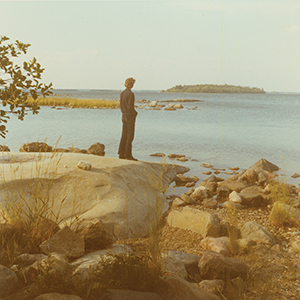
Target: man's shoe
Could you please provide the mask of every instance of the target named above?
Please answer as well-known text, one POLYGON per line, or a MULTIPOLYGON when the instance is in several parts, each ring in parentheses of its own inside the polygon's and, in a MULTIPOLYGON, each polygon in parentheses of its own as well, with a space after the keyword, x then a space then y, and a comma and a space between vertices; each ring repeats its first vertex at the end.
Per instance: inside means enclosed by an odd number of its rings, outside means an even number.
POLYGON ((139 160, 133 157, 128 157, 130 158, 125 158, 128 160, 137 161, 139 160))
POLYGON ((126 159, 126 157, 121 155, 119 155, 119 159, 126 159))

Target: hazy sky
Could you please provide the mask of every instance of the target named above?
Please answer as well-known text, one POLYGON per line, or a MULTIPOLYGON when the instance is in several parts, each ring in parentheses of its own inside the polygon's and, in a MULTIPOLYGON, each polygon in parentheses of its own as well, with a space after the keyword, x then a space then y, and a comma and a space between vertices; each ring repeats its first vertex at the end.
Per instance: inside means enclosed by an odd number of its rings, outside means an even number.
POLYGON ((158 90, 166 89, 179 84, 230 84, 263 88, 267 91, 300 92, 300 0, 200 0, 196 1, 182 0, 165 1, 161 0, 115 1, 0 1, 0 35, 7 35, 12 41, 18 40, 32 45, 24 59, 28 60, 35 56, 45 69, 43 77, 45 83, 53 82, 54 88, 99 89, 122 89, 126 77, 134 77, 136 81, 135 90, 152 89, 158 90))

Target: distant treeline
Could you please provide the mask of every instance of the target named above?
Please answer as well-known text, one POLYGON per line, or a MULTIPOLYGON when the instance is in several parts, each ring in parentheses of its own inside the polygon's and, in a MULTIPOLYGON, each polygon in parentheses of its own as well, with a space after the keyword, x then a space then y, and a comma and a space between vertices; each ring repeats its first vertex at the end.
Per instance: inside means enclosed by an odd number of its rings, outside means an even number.
POLYGON ((176 86, 166 90, 162 90, 161 92, 183 93, 257 93, 262 94, 266 92, 262 89, 254 87, 246 87, 230 85, 225 84, 225 85, 202 84, 201 84, 197 85, 176 85, 176 86))

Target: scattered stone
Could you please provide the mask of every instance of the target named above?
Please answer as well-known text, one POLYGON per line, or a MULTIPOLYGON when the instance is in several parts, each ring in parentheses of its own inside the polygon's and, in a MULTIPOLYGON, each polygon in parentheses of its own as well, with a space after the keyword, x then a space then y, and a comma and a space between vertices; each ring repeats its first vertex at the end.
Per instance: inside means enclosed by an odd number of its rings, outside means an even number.
POLYGON ((18 266, 19 267, 25 267, 31 265, 37 261, 43 259, 47 257, 46 255, 42 254, 23 254, 21 255, 20 255, 15 259, 14 264, 18 266))
POLYGON ((208 194, 205 186, 198 186, 191 195, 192 198, 196 201, 202 201, 207 198, 209 198, 209 195, 208 194))
POLYGON ((194 187, 196 183, 194 182, 189 182, 185 184, 185 187, 189 188, 194 187))
POLYGON ((202 172, 204 175, 211 175, 213 173, 210 171, 206 171, 202 172))
POLYGON ((203 201, 203 205, 208 208, 212 209, 216 209, 218 206, 217 200, 216 202, 215 200, 211 198, 209 199, 204 199, 203 201))
POLYGON ((239 167, 230 167, 227 169, 231 170, 236 171, 240 169, 239 167))
POLYGON ((204 279, 211 279, 209 280, 218 279, 224 279, 240 277, 243 278, 247 278, 248 268, 246 264, 233 258, 227 257, 219 253, 209 250, 208 250, 203 253, 198 265, 200 272, 200 276, 204 279))
POLYGON ((27 143, 22 145, 19 150, 21 152, 52 152, 52 147, 43 142, 35 142, 31 143, 27 143))
POLYGON ((224 179, 220 177, 216 177, 215 175, 212 175, 208 177, 203 180, 203 181, 208 182, 220 182, 224 181, 224 179))
POLYGON ((181 154, 170 154, 167 156, 171 159, 177 159, 183 157, 185 157, 185 155, 181 154))
POLYGON ((236 203, 240 203, 241 205, 242 201, 242 197, 235 191, 232 191, 229 195, 229 201, 236 203))
POLYGON ((228 188, 230 192, 235 191, 239 193, 239 192, 247 187, 247 185, 242 181, 238 181, 234 178, 236 175, 233 176, 227 179, 220 184, 220 187, 226 187, 228 188))
POLYGON ((3 152, 10 152, 10 148, 8 146, 4 145, 0 145, 0 151, 3 152))
POLYGON ((258 161, 253 165, 250 168, 254 169, 255 171, 262 170, 260 169, 271 172, 278 171, 280 168, 277 166, 273 164, 265 159, 261 159, 258 161))
POLYGON ((88 162, 81 160, 78 164, 78 168, 84 170, 90 170, 92 168, 92 164, 88 162))
POLYGON ((248 183, 253 184, 257 181, 257 172, 252 168, 250 168, 245 171, 239 176, 239 180, 242 180, 248 183))
POLYGON ((163 157, 166 155, 163 153, 153 153, 155 154, 150 154, 150 156, 159 157, 163 157))
POLYGON ((244 238, 242 238, 237 240, 237 243, 241 250, 248 251, 249 251, 250 248, 256 246, 257 243, 250 238, 248 237, 244 238))
POLYGON ((218 296, 220 296, 221 293, 222 295, 225 286, 225 282, 222 280, 204 280, 200 282, 199 285, 200 288, 212 293, 218 296))
POLYGON ((235 209, 240 210, 244 208, 244 206, 239 203, 234 202, 230 201, 224 201, 226 202, 222 203, 222 207, 229 209, 235 209))
POLYGON ((217 175, 221 173, 220 172, 219 170, 215 170, 214 173, 215 174, 217 175))
POLYGON ((85 247, 85 251, 93 251, 107 248, 112 245, 115 240, 114 239, 111 235, 110 232, 109 234, 101 221, 96 219, 96 220, 90 222, 81 229, 79 230, 77 234, 84 240, 85 247))
POLYGON ((180 198, 187 204, 189 205, 193 205, 196 204, 195 200, 191 197, 185 194, 182 194, 180 198))
POLYGON ((13 271, 8 268, 4 266, 0 265, 0 297, 2 298, 11 294, 15 292, 15 290, 19 288, 18 280, 16 275, 13 271))
POLYGON ((183 108, 182 104, 178 103, 174 105, 174 108, 178 109, 182 109, 183 108))
POLYGON ((84 240, 73 232, 68 226, 67 226, 55 234, 49 239, 43 242, 40 246, 41 250, 46 254, 50 254, 50 253, 54 252, 65 255, 68 257, 73 258, 79 257, 83 255, 85 250, 84 240))
POLYGON ((161 294, 161 295, 164 299, 185 300, 220 300, 220 298, 212 293, 200 288, 194 284, 187 281, 179 277, 171 276, 166 276, 164 280, 164 282, 168 285, 161 294))
POLYGON ((217 189, 218 185, 217 182, 206 181, 202 181, 198 186, 198 187, 203 186, 204 186, 209 196, 212 197, 216 194, 217 189))
POLYGON ((231 256, 230 251, 228 246, 229 242, 228 241, 226 242, 223 237, 221 238, 206 237, 201 241, 200 246, 205 250, 211 250, 224 255, 225 256, 231 256))
POLYGON ((90 154, 102 156, 106 155, 105 154, 105 145, 100 143, 96 143, 92 145, 87 149, 87 153, 90 154))
POLYGON ((296 241, 292 242, 291 246, 294 250, 296 253, 300 253, 300 240, 294 240, 296 241))
POLYGON ((300 175, 298 173, 294 173, 291 177, 293 178, 297 178, 300 177, 300 175))
POLYGON ((172 252, 167 252, 166 254, 162 254, 162 263, 166 272, 172 275, 182 278, 186 279, 187 277, 187 272, 183 263, 179 257, 175 254, 172 252))
POLYGON ((103 258, 108 259, 112 259, 111 255, 123 254, 127 254, 132 252, 131 248, 125 245, 115 244, 106 249, 100 250, 93 252, 88 253, 83 256, 72 262, 72 266, 74 271, 73 274, 74 279, 79 281, 83 281, 90 278, 95 267, 99 267, 99 263, 103 262, 103 258))
POLYGON ((175 198, 172 202, 172 207, 182 207, 187 205, 187 203, 180 198, 175 198))
POLYGON ((190 254, 184 252, 172 250, 168 250, 167 253, 167 255, 175 256, 179 258, 182 262, 188 274, 191 278, 195 278, 195 277, 200 275, 199 273, 198 264, 201 257, 196 255, 190 254))
POLYGON ((242 203, 247 206, 250 207, 254 207, 265 206, 268 204, 264 197, 263 198, 264 190, 262 189, 258 186, 251 186, 246 188, 244 188, 240 193, 241 198, 242 196, 243 201, 242 203))
POLYGON ((169 226, 183 229, 187 229, 200 234, 204 237, 209 236, 218 237, 220 230, 220 219, 216 214, 204 211, 187 206, 182 209, 182 211, 172 210, 169 214, 167 218, 167 222, 169 226))
POLYGON ((255 222, 250 221, 245 223, 241 229, 241 237, 244 238, 252 239, 254 241, 258 243, 262 243, 271 245, 275 245, 276 244, 276 240, 272 233, 269 230, 269 229, 262 225, 255 222))
POLYGON ((227 171, 225 171, 224 174, 227 175, 233 175, 233 172, 227 171))
POLYGON ((177 174, 174 179, 175 182, 177 186, 183 186, 187 183, 191 182, 195 182, 193 178, 185 175, 183 174, 177 174))
POLYGON ((188 161, 189 160, 185 157, 181 157, 177 159, 177 161, 184 162, 188 161))
POLYGON ((204 162, 203 162, 201 166, 207 168, 212 168, 213 167, 210 163, 204 162))
POLYGON ((148 105, 150 107, 156 107, 158 103, 158 101, 156 100, 151 101, 148 105))

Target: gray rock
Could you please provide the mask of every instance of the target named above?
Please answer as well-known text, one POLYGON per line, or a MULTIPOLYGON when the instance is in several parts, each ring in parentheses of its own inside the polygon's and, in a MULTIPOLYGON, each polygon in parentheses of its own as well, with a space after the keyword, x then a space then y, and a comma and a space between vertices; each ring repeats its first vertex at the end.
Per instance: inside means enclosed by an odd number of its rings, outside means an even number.
POLYGON ((108 233, 102 222, 97 219, 82 225, 84 226, 79 230, 77 234, 84 240, 85 247, 85 251, 93 251, 107 248, 112 245, 115 240, 110 233, 108 233))
POLYGON ((78 164, 78 168, 84 170, 90 170, 92 168, 92 164, 88 162, 81 160, 78 164))
POLYGON ((250 207, 254 207, 265 206, 268 204, 264 197, 263 198, 264 190, 257 186, 251 186, 244 189, 240 192, 240 196, 241 196, 243 200, 242 204, 247 206, 250 207))
POLYGON ((87 153, 90 154, 101 156, 104 156, 105 154, 105 145, 100 143, 96 143, 92 145, 87 149, 87 153))
POLYGON ((250 221, 245 223, 241 229, 241 234, 242 238, 247 238, 252 240, 258 243, 262 243, 271 245, 275 245, 276 244, 276 240, 272 233, 266 227, 255 222, 250 221))
POLYGON ((206 250, 200 260, 198 265, 201 277, 205 279, 209 279, 210 280, 215 279, 219 279, 226 280, 230 278, 234 278, 238 277, 245 278, 247 277, 248 268, 246 264, 233 258, 223 256, 223 255, 210 250, 206 250))
POLYGON ((185 203, 181 198, 175 198, 172 202, 172 207, 182 207, 187 205, 186 201, 185 203))
POLYGON ((226 242, 224 238, 223 240, 223 237, 218 238, 209 237, 205 238, 200 242, 200 245, 203 249, 207 250, 211 250, 215 252, 220 253, 225 256, 229 256, 231 255, 229 247, 228 248, 229 241, 226 242))
POLYGON ((291 247, 293 248, 295 252, 300 253, 300 240, 295 240, 295 241, 291 243, 291 247))
POLYGON ((15 292, 15 290, 19 288, 18 281, 16 274, 11 270, 8 268, 4 266, 0 265, 0 296, 1 298, 9 295, 15 292))
POLYGON ((232 191, 229 195, 229 201, 236 203, 240 203, 241 205, 242 201, 242 197, 235 191, 232 191))
POLYGON ((127 246, 119 244, 116 244, 106 249, 100 250, 93 252, 88 253, 74 261, 71 264, 74 270, 73 275, 74 278, 80 280, 85 280, 89 278, 92 273, 91 273, 96 266, 104 260, 102 259, 111 259, 111 256, 126 253, 124 254, 129 253, 133 251, 127 246))
POLYGON ((3 152, 10 152, 10 148, 8 146, 4 145, 0 145, 0 151, 3 152))
POLYGON ((207 198, 209 198, 209 196, 205 186, 198 186, 191 195, 192 198, 196 201, 202 201, 207 198))
POLYGON ((194 277, 199 276, 199 272, 198 265, 199 261, 201 258, 201 256, 194 255, 179 251, 171 250, 170 250, 166 252, 168 253, 167 254, 173 257, 175 256, 179 258, 182 262, 187 272, 191 278, 196 278, 194 277))
POLYGON ((223 291, 225 286, 225 282, 224 281, 219 279, 220 280, 204 280, 199 283, 199 286, 200 288, 212 293, 216 295, 219 295, 224 292, 223 291))
POLYGON ((278 171, 280 168, 277 166, 273 164, 265 159, 261 159, 258 161, 253 165, 250 168, 254 169, 256 171, 263 170, 271 172, 278 171))
POLYGON ((218 237, 220 230, 220 221, 219 217, 215 214, 208 212, 189 207, 183 207, 182 211, 172 210, 169 214, 167 218, 167 222, 169 226, 176 227, 183 229, 188 229, 195 232, 200 233, 204 237, 209 236, 218 237))
POLYGON ((181 278, 172 276, 167 276, 164 280, 165 283, 168 284, 168 288, 163 291, 161 295, 164 299, 173 300, 220 300, 220 298, 212 293, 200 288, 193 284, 188 282, 185 280, 181 278))
POLYGON ((71 229, 67 226, 61 230, 54 235, 48 240, 44 241, 40 246, 41 250, 46 254, 50 254, 50 253, 54 252, 65 255, 68 257, 73 258, 79 257, 83 255, 85 250, 85 245, 83 239, 73 232, 72 233, 71 229))
POLYGON ((43 142, 35 142, 31 143, 27 143, 22 145, 19 150, 21 152, 52 152, 52 147, 43 142))
POLYGON ((180 198, 187 204, 189 205, 193 205, 196 204, 196 201, 191 197, 185 194, 182 194, 180 198))
POLYGON ((185 267, 183 263, 179 257, 171 252, 166 252, 168 253, 162 254, 162 263, 164 267, 164 270, 169 274, 178 277, 186 279, 187 277, 187 272, 185 267))

